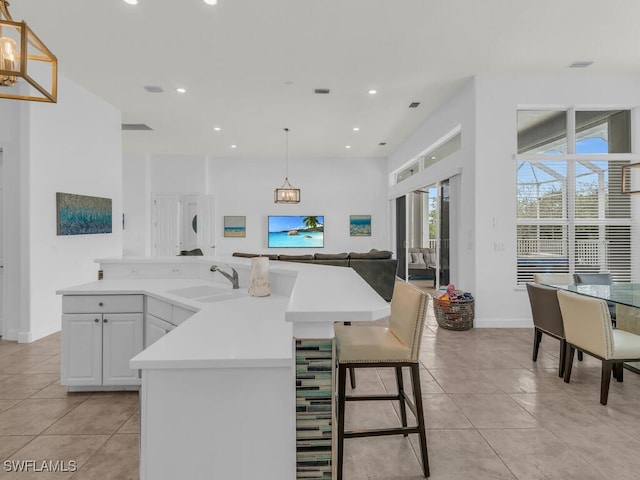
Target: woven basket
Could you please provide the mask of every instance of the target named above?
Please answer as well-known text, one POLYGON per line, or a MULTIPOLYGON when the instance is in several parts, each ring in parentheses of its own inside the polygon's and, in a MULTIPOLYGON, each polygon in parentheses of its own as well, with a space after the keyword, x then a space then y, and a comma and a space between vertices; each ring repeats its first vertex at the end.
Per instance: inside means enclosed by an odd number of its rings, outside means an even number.
POLYGON ((438 325, 443 328, 451 330, 467 330, 473 327, 474 313, 474 299, 466 300, 463 299, 450 301, 446 303, 442 303, 436 298, 433 302, 434 311, 438 325))

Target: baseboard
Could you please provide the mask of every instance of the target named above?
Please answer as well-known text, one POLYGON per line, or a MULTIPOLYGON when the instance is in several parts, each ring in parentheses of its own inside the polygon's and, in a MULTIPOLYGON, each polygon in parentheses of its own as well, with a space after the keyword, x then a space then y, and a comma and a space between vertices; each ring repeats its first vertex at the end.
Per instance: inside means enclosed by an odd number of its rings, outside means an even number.
POLYGON ((531 318, 511 319, 494 319, 490 318, 482 319, 474 318, 474 328, 533 328, 533 322, 531 318))

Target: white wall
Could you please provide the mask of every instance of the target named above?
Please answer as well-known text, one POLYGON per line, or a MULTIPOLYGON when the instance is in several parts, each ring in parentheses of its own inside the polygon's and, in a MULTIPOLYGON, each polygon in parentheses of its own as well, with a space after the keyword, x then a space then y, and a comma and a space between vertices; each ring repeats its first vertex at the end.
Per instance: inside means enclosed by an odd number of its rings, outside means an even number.
MULTIPOLYGON (((475 199, 477 255, 476 262, 478 274, 477 289, 478 306, 477 317, 485 326, 520 325, 530 325, 530 313, 526 290, 516 286, 517 253, 516 246, 516 163, 513 157, 517 150, 517 135, 516 110, 530 106, 593 108, 616 108, 629 109, 640 105, 639 77, 607 77, 578 75, 552 76, 541 75, 535 76, 480 75, 476 78, 477 90, 477 127, 476 180, 477 195, 475 199), (494 242, 505 244, 505 251, 494 251, 494 242)), ((640 124, 635 122, 633 135, 637 138, 640 124)), ((634 147, 637 153, 638 149, 637 142, 634 147)))
MULTIPOLYGON (((462 125, 462 150, 397 186, 390 188, 390 198, 417 187, 427 185, 452 170, 461 169, 461 183, 460 237, 456 243, 460 251, 460 267, 457 275, 452 275, 452 282, 464 289, 472 291, 476 299, 476 326, 487 327, 531 326, 531 315, 525 289, 516 285, 517 252, 516 247, 516 165, 514 158, 517 149, 517 134, 516 113, 519 108, 537 107, 556 108, 633 108, 640 105, 639 77, 600 77, 580 75, 559 76, 528 76, 480 75, 476 77, 396 150, 389 159, 389 173, 413 158, 457 124, 462 125), (496 249, 496 244, 504 244, 504 250, 496 249)), ((639 113, 634 111, 633 149, 637 153, 640 131, 639 113)))
MULTIPOLYGON (((60 329, 61 299, 55 293, 57 289, 97 279, 98 266, 93 262, 95 258, 121 255, 122 249, 121 217, 122 213, 122 176, 120 112, 72 82, 60 76, 58 104, 47 104, 19 102, 24 119, 18 131, 13 130, 11 142, 18 140, 20 153, 6 149, 4 161, 13 164, 19 157, 20 167, 19 173, 13 166, 6 170, 7 184, 18 183, 20 191, 7 191, 7 204, 20 211, 19 227, 20 239, 18 243, 10 238, 5 252, 7 257, 21 258, 20 270, 5 271, 7 283, 17 280, 22 287, 20 300, 19 323, 16 339, 22 342, 31 341, 54 332, 60 329), (56 192, 63 192, 111 198, 113 207, 113 233, 97 235, 56 236, 56 192)), ((1 105, 0 116, 4 118, 16 106, 1 105)))
POLYGON ((301 189, 301 203, 297 205, 277 205, 273 203, 273 190, 284 182, 284 164, 282 158, 219 158, 167 156, 163 155, 145 159, 139 156, 127 156, 123 167, 125 176, 125 209, 127 220, 124 235, 125 255, 146 255, 145 247, 149 242, 151 193, 193 194, 212 194, 215 198, 216 255, 229 255, 235 251, 294 254, 316 252, 308 249, 267 249, 267 215, 325 215, 325 247, 317 251, 332 253, 389 248, 387 201, 386 160, 381 158, 346 159, 338 158, 301 159, 291 158, 289 171, 292 184, 301 189), (243 238, 223 238, 223 217, 233 215, 247 216, 247 236, 243 238), (349 215, 372 215, 372 237, 349 237, 349 215), (139 198, 144 190, 145 178, 149 182, 144 201, 139 198))
POLYGON ((389 189, 389 198, 393 199, 416 189, 425 187, 455 175, 460 175, 460 179, 453 182, 451 205, 451 261, 450 282, 464 290, 474 292, 476 279, 475 271, 475 191, 475 146, 476 142, 475 123, 475 81, 470 81, 447 103, 432 116, 391 154, 388 160, 388 168, 389 174, 409 163, 443 137, 456 128, 461 127, 461 150, 414 175, 397 185, 392 185, 389 189), (460 208, 454 210, 456 202, 460 208))
POLYGON ((296 205, 273 204, 274 189, 281 186, 284 180, 284 167, 282 159, 212 159, 211 170, 212 190, 216 196, 217 254, 226 255, 236 251, 287 254, 303 254, 314 253, 317 249, 267 248, 267 215, 325 215, 325 246, 317 252, 334 253, 389 248, 388 232, 386 162, 381 158, 344 159, 340 158, 289 158, 289 178, 294 187, 301 189, 301 203, 296 205), (242 215, 247 217, 247 238, 223 238, 223 216, 242 215), (349 232, 349 215, 366 215, 372 215, 372 235, 368 237, 350 237, 349 232))

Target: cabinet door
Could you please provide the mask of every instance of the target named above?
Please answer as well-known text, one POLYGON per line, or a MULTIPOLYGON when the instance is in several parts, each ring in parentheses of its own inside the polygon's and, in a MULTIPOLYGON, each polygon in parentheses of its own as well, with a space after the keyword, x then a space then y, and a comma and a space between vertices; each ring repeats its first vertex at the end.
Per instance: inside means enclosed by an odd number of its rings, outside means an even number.
POLYGON ((112 314, 104 313, 103 318, 103 353, 102 357, 103 379, 103 385, 137 385, 141 384, 138 370, 129 369, 129 361, 143 349, 143 314, 112 314))
POLYGON ((62 316, 61 378, 61 384, 71 386, 97 386, 102 385, 102 314, 66 314, 62 316))
POLYGON ((146 316, 146 339, 145 348, 147 348, 172 330, 174 327, 172 324, 152 315, 148 314, 146 316))

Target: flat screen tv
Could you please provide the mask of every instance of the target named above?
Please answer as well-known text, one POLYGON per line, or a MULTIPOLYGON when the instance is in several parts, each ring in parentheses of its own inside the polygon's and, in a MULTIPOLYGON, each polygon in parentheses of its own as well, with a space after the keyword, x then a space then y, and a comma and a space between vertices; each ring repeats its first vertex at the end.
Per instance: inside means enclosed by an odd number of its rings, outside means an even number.
POLYGON ((324 216, 268 216, 268 248, 324 248, 324 216))

